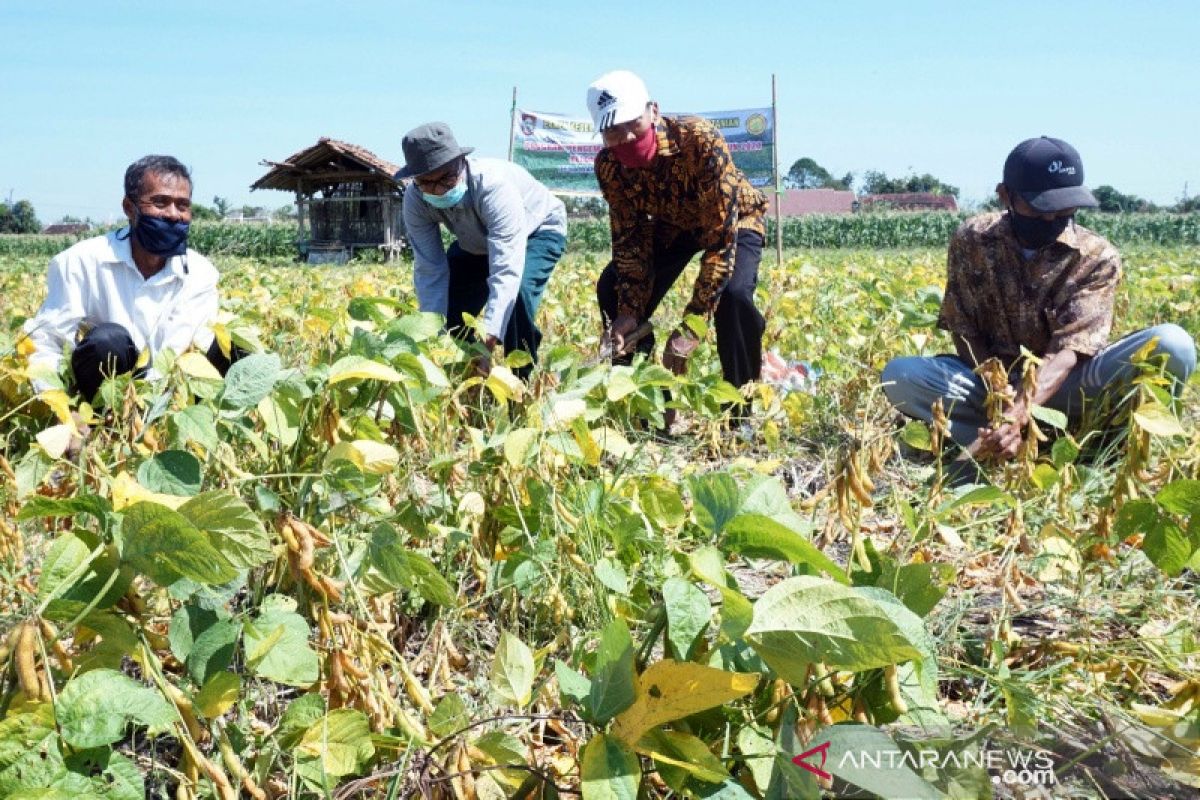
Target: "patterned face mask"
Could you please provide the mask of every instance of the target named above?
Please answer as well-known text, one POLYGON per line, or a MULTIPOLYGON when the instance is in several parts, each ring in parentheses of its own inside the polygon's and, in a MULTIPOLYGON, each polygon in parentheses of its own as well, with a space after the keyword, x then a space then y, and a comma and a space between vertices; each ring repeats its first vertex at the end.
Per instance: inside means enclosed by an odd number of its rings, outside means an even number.
POLYGON ((1023 246, 1033 249, 1040 249, 1055 241, 1073 220, 1073 215, 1069 216, 1057 217, 1049 221, 1039 217, 1031 217, 1019 214, 1010 206, 1009 211, 1010 223, 1018 240, 1023 246))

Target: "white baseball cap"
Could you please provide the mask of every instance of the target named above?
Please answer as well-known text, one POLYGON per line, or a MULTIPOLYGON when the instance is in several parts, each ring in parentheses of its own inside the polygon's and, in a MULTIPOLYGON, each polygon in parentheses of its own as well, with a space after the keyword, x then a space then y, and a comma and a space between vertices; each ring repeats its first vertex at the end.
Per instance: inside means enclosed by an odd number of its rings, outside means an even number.
POLYGON ((633 120, 641 116, 651 99, 643 81, 635 74, 626 70, 615 70, 602 75, 588 87, 587 105, 597 131, 602 131, 612 126, 633 120))

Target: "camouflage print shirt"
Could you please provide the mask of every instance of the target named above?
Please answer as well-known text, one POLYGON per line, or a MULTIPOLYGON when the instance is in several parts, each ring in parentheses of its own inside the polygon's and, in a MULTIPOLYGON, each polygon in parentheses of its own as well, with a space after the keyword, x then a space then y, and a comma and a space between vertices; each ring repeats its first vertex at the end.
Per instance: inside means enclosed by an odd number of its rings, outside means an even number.
POLYGON ((983 341, 991 354, 1011 365, 1019 356, 1022 346, 1039 356, 1068 349, 1090 357, 1106 346, 1112 325, 1115 290, 1122 273, 1119 254, 1106 239, 1072 221, 1055 242, 1037 251, 1027 260, 1004 213, 988 213, 969 218, 956 231, 949 246, 947 283, 938 323, 941 328, 966 337, 976 337, 983 341))
POLYGON ((705 119, 686 117, 661 118, 656 129, 658 149, 656 158, 648 168, 626 168, 606 149, 601 151, 594 165, 599 184, 610 209, 614 261, 617 269, 618 314, 643 318, 653 287, 652 265, 654 249, 667 246, 680 234, 690 234, 704 250, 698 278, 685 314, 710 315, 733 271, 737 230, 746 229, 765 235, 766 199, 733 163, 728 145, 715 127, 705 119))

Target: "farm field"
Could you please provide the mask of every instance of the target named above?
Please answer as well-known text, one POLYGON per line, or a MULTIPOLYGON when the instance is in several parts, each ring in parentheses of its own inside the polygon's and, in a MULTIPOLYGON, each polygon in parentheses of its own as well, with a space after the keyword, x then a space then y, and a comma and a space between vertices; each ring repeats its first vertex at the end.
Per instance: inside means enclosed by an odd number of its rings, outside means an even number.
MULTIPOLYGON (((197 353, 159 361, 159 381, 113 380, 79 464, 62 459, 70 407, 65 393, 31 397, 19 325, 42 300, 45 257, 0 254, 0 796, 16 798, 267 797, 601 798, 1036 797, 1193 797, 1200 789, 1200 450, 1196 380, 1173 405, 1149 363, 1111 429, 1070 436, 1044 415, 1044 447, 989 473, 990 485, 952 487, 933 452, 940 432, 902 421, 885 403, 878 374, 892 356, 952 351, 948 337, 934 329, 944 272, 944 249, 899 250, 789 250, 781 267, 766 253, 759 279, 769 349, 820 368, 812 393, 755 385, 752 423, 731 427, 721 409, 737 395, 723 382, 711 333, 679 379, 652 362, 619 369, 596 363, 600 334, 593 287, 604 253, 571 254, 556 270, 542 308, 543 361, 527 385, 500 364, 486 380, 470 375, 471 352, 441 334, 438 319, 416 313, 409 263, 306 267, 281 259, 214 256, 223 278, 221 335, 256 351, 221 380, 197 353), (791 759, 826 744, 809 762, 832 776, 820 778, 791 759), (844 755, 866 752, 896 756, 867 764, 844 755), (680 417, 668 433, 659 431, 669 404, 680 417)), ((1169 320, 1200 333, 1200 246, 1127 246, 1115 334, 1169 320)), ((677 322, 694 264, 654 320, 664 329, 677 322)))

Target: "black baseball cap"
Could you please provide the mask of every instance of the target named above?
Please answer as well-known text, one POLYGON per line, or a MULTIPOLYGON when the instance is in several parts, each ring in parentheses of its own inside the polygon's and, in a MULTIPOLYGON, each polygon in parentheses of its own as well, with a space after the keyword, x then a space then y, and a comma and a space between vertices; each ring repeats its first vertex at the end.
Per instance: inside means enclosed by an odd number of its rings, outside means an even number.
POLYGON ((1026 140, 1015 147, 1008 156, 1004 165, 1003 182, 1009 192, 1019 194, 1036 212, 1051 213, 1075 207, 1095 207, 1099 205, 1092 193, 1083 186, 1084 178, 1082 162, 1077 150, 1069 144, 1059 139, 1043 136, 1026 140))

